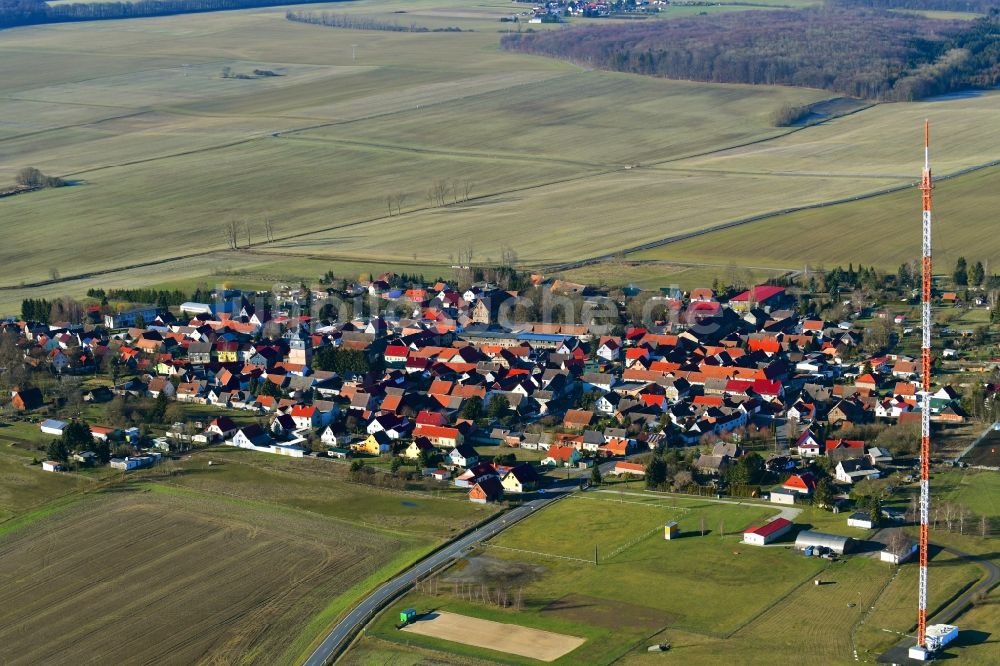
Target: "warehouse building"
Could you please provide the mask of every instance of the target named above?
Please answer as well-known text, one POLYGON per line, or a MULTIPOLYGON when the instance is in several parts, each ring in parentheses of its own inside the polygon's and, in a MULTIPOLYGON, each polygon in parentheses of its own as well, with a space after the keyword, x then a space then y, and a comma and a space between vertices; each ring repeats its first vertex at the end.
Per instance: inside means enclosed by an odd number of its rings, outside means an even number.
POLYGON ((795 545, 795 549, 803 551, 810 548, 821 551, 828 550, 840 555, 850 552, 854 548, 855 541, 849 537, 818 532, 807 530, 799 533, 796 538, 795 545))

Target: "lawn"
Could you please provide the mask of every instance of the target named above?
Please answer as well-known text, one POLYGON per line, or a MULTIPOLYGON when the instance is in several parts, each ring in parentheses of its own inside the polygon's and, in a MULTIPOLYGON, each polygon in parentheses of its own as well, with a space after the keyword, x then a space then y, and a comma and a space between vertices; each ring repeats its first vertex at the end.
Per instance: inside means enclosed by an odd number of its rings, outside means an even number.
MULTIPOLYGON (((918 568, 913 561, 902 566, 897 574, 874 603, 874 608, 857 634, 859 648, 875 656, 897 642, 900 633, 908 633, 916 628, 915 592, 918 578, 918 568)), ((980 579, 983 572, 975 563, 965 561, 947 552, 934 550, 929 567, 929 590, 928 607, 930 615, 946 606, 955 596, 980 579)))
POLYGON ((93 479, 85 475, 43 472, 41 465, 32 464, 34 456, 30 453, 14 447, 8 441, 0 441, 0 533, 3 532, 6 522, 17 518, 49 502, 93 488, 95 484, 93 479))
MULTIPOLYGON (((593 492, 559 501, 498 536, 493 546, 442 575, 437 595, 412 594, 390 608, 369 634, 377 639, 466 656, 487 656, 444 641, 397 632, 392 623, 396 607, 435 608, 588 638, 586 644, 554 663, 606 663, 636 650, 644 650, 648 639, 661 631, 688 632, 720 639, 739 631, 828 566, 825 561, 797 556, 787 547, 758 548, 740 544, 742 530, 752 524, 760 524, 776 513, 772 507, 724 504, 630 491, 626 494, 593 492), (525 587, 523 609, 499 608, 471 602, 450 588, 479 565, 479 560, 497 562, 506 567, 530 567, 538 576, 525 587), (663 522, 678 519, 684 537, 668 542, 662 538, 663 522), (599 564, 592 563, 594 546, 598 548, 599 564), (585 562, 562 558, 578 557, 585 562), (700 535, 704 520, 705 537, 700 535)), ((524 659, 490 652, 489 659, 503 663, 525 663, 524 659)), ((362 643, 362 650, 384 650, 383 643, 362 643)), ((364 663, 363 653, 348 657, 350 663, 364 663)))
POLYGON ((400 557, 410 559, 427 549, 427 541, 404 538, 290 510, 232 500, 201 493, 155 492, 142 487, 86 498, 0 538, 7 583, 0 590, 0 640, 15 663, 79 663, 99 654, 109 662, 159 660, 166 654, 178 661, 290 663, 316 636, 302 633, 309 620, 374 572, 390 575, 401 564, 400 557))

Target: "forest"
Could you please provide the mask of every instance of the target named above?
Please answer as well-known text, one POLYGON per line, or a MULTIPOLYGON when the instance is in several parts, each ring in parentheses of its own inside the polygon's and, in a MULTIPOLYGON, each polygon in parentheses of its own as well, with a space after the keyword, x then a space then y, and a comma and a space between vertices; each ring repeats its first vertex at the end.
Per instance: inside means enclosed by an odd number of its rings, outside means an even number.
POLYGON ((1000 11, 1000 0, 827 0, 827 4, 838 7, 845 7, 879 9, 901 9, 917 11, 946 11, 988 14, 1000 11))
POLYGON ((567 59, 589 67, 676 79, 726 83, 788 85, 825 89, 853 97, 884 101, 909 101, 962 89, 995 87, 1000 81, 1000 18, 995 15, 971 21, 939 20, 885 11, 818 8, 799 10, 740 12, 634 24, 589 26, 562 30, 504 35, 501 42, 504 49, 567 59))
MULTIPOLYGON (((21 26, 62 22, 137 18, 192 13, 241 9, 289 4, 288 0, 139 0, 135 2, 87 2, 50 5, 43 0, 0 0, 0 29, 21 26)), ((316 2, 339 2, 348 0, 297 0, 297 4, 316 2)))

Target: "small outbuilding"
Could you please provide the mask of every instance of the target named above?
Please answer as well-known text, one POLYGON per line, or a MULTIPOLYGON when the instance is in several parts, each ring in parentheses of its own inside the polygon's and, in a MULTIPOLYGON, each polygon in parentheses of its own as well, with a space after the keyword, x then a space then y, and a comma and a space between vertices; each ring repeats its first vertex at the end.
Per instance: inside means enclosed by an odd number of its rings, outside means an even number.
POLYGON ((851 551, 854 547, 855 541, 849 537, 807 530, 806 530, 799 533, 796 538, 795 545, 795 549, 804 551, 809 548, 816 550, 827 550, 841 555, 851 551))
POLYGON ((665 524, 664 531, 664 536, 665 540, 670 540, 678 538, 680 534, 680 532, 678 523, 674 521, 670 521, 665 524))
POLYGON ((65 469, 62 463, 55 461, 42 461, 42 468, 44 471, 55 472, 64 471, 65 469))
POLYGON ((769 499, 771 503, 786 505, 794 505, 798 493, 781 489, 777 489, 770 491, 769 499))
POLYGON ((777 539, 786 534, 791 530, 793 523, 786 519, 780 517, 762 526, 748 529, 744 531, 743 540, 746 544, 761 546, 765 545, 777 539))
POLYGON ((62 435, 67 423, 64 421, 53 419, 46 419, 39 424, 39 428, 42 433, 52 435, 58 437, 62 435))
POLYGON ((873 529, 875 525, 871 518, 870 514, 863 512, 855 512, 848 517, 847 522, 848 526, 866 529, 873 529))

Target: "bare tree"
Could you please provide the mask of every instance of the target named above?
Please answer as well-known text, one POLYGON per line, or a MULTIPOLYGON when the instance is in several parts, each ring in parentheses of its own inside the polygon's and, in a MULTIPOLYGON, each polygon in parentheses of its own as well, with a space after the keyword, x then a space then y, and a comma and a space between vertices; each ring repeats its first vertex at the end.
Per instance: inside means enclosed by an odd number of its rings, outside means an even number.
POLYGON ((894 529, 889 531, 886 542, 887 550, 891 553, 898 555, 902 555, 912 546, 912 540, 906 533, 899 529, 894 529))
POLYGON ((516 264, 518 257, 517 252, 509 245, 505 244, 501 246, 500 255, 500 265, 506 267, 512 267, 516 264))
POLYGON ((393 214, 393 196, 388 194, 385 198, 388 210, 388 215, 391 217, 393 214))
POLYGON ((247 248, 249 249, 251 246, 251 232, 252 228, 249 220, 245 220, 243 225, 245 229, 247 237, 247 248))
POLYGON ((401 214, 401 210, 407 195, 401 192, 398 192, 394 195, 397 213, 397 214, 401 214))
POLYGON ((240 230, 240 225, 238 220, 234 217, 230 217, 223 226, 223 233, 228 243, 230 249, 238 249, 238 238, 240 230))
POLYGON ((450 190, 449 181, 442 179, 438 179, 433 182, 428 193, 428 197, 432 203, 442 207, 447 204, 447 198, 450 190))
POLYGON ((984 538, 988 536, 990 523, 986 515, 982 515, 980 518, 980 532, 982 537, 984 538))
POLYGON ((272 222, 269 215, 265 214, 263 219, 264 231, 267 243, 273 242, 273 227, 272 222))
POLYGON ((471 192, 473 185, 472 181, 468 179, 465 179, 462 184, 463 186, 463 192, 464 200, 467 201, 470 199, 471 192))

